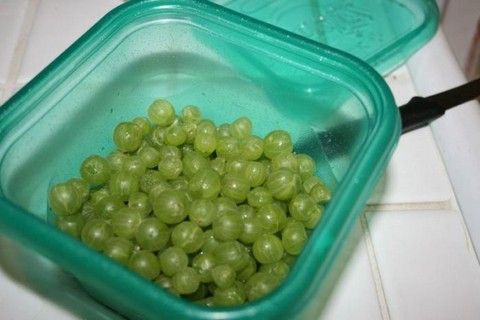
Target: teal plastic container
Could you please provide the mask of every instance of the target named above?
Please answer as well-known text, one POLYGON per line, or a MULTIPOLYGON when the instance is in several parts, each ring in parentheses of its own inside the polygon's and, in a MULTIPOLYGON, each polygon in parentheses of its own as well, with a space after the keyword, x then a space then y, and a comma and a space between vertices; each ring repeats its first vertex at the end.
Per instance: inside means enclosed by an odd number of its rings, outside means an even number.
POLYGON ((382 74, 386 74, 402 64, 434 35, 438 27, 439 17, 439 11, 435 0, 292 0, 211 0, 224 6, 316 41, 350 53, 367 62, 382 74))
POLYGON ((329 269, 389 160, 400 134, 400 120, 391 93, 384 81, 370 66, 351 56, 254 20, 209 2, 182 0, 149 0, 127 3, 113 10, 0 108, 0 232, 33 251, 46 257, 78 279, 91 295, 119 313, 133 319, 244 319, 254 317, 260 319, 310 319, 319 314, 319 301, 329 269), (195 305, 167 293, 123 267, 66 235, 47 223, 47 193, 50 182, 62 177, 77 176, 81 161, 90 154, 106 155, 114 148, 111 137, 114 126, 119 122, 144 114, 151 101, 160 97, 170 100, 178 110, 188 103, 200 106, 204 115, 219 124, 245 115, 252 119, 256 135, 263 135, 272 129, 285 128, 291 133, 297 151, 308 152, 316 159, 319 174, 333 190, 333 197, 326 209, 322 222, 314 231, 288 277, 278 289, 263 299, 235 308, 209 308, 195 305))

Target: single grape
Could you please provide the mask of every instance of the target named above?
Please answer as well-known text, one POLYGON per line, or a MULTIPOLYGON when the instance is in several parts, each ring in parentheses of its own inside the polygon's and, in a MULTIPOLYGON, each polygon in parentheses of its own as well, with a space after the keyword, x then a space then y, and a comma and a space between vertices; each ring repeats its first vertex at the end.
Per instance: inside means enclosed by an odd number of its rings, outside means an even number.
POLYGON ((237 119, 229 126, 230 135, 238 139, 244 139, 250 136, 251 134, 252 128, 252 124, 250 120, 245 117, 241 117, 237 119))
POLYGON ((165 134, 164 141, 165 144, 174 146, 178 146, 184 144, 187 139, 187 134, 183 127, 179 125, 173 125, 168 128, 165 134))
POLYGON ((216 134, 217 138, 231 137, 230 136, 230 125, 225 123, 223 124, 222 124, 216 128, 216 134))
POLYGON ((213 252, 217 247, 220 242, 214 237, 213 231, 212 229, 208 229, 208 230, 204 232, 204 238, 205 240, 203 246, 202 244, 201 252, 204 253, 213 253, 213 252))
POLYGON ((142 221, 142 216, 137 210, 130 208, 125 207, 119 210, 112 215, 111 224, 113 232, 118 236, 128 239, 132 239, 135 235, 142 221))
POLYGON ((244 141, 243 145, 241 149, 241 157, 246 160, 257 160, 261 157, 263 153, 264 143, 262 139, 256 136, 248 136, 244 141))
POLYGON ((157 258, 154 254, 146 250, 142 250, 137 252, 133 253, 128 262, 129 268, 136 272, 146 279, 152 280, 158 277, 160 273, 160 265, 157 258))
POLYGON ((98 219, 93 219, 85 223, 81 233, 81 238, 83 242, 94 249, 101 252, 104 248, 106 242, 112 235, 112 231, 110 227, 105 220, 98 219))
POLYGON ((137 117, 132 120, 132 123, 136 124, 141 130, 142 135, 143 137, 147 136, 150 132, 151 131, 151 127, 149 121, 144 117, 137 117))
POLYGON ((213 304, 216 306, 235 306, 244 303, 246 299, 246 295, 244 287, 240 283, 236 282, 236 283, 229 287, 225 288, 216 288, 213 298, 213 304))
POLYGON ((299 221, 307 221, 315 214, 316 206, 315 202, 313 201, 312 197, 305 193, 296 194, 289 204, 289 209, 290 215, 294 218, 299 221))
POLYGON ((216 129, 214 123, 210 120, 204 119, 199 122, 197 128, 197 135, 207 135, 212 136, 210 135, 215 135, 216 131, 216 129))
POLYGON ((287 217, 284 211, 278 206, 273 203, 260 207, 256 216, 256 221, 262 229, 264 233, 275 233, 281 230, 285 226, 287 217))
POLYGON ((164 140, 166 132, 166 128, 157 126, 145 137, 145 141, 150 145, 160 151, 160 150, 164 144, 164 140))
POLYGON ((108 196, 111 195, 107 187, 102 187, 102 188, 92 192, 90 198, 91 198, 91 202, 95 207, 99 201, 108 196))
POLYGON ((195 152, 189 152, 185 154, 182 160, 183 164, 183 170, 184 174, 188 177, 191 177, 196 173, 204 169, 208 168, 209 164, 209 160, 205 158, 199 153, 194 151, 195 152))
POLYGON ((194 149, 198 152, 204 156, 208 156, 210 155, 215 151, 217 142, 216 140, 216 136, 213 134, 205 134, 197 133, 197 134, 194 139, 194 149))
POLYGON ((331 193, 329 189, 322 183, 318 183, 310 190, 309 194, 316 203, 324 204, 324 203, 328 202, 331 198, 331 193))
POLYGON ((85 220, 82 214, 74 214, 76 215, 60 216, 58 219, 56 223, 58 228, 62 231, 76 238, 79 238, 82 230, 85 223, 85 220))
POLYGON ((239 238, 240 241, 245 244, 249 245, 254 243, 264 232, 261 223, 255 218, 247 218, 243 220, 243 230, 239 238))
POLYGON ((213 199, 217 197, 222 187, 220 177, 216 171, 210 168, 206 168, 199 171, 192 176, 189 182, 189 189, 193 196, 200 198, 207 199, 213 199))
POLYGON ((49 196, 49 204, 53 211, 58 215, 63 216, 68 215, 72 215, 80 211, 82 204, 82 196, 78 193, 76 188, 72 184, 68 183, 62 183, 54 186, 50 189, 49 196))
POLYGON ((116 172, 121 170, 123 166, 123 163, 128 156, 125 154, 119 151, 113 151, 107 158, 108 163, 111 171, 116 172))
POLYGON ((185 221, 175 226, 172 232, 171 238, 173 245, 183 250, 188 254, 194 253, 198 251, 202 247, 204 240, 204 234, 201 228, 193 222, 189 221, 185 221))
POLYGON ((157 185, 159 184, 166 183, 166 182, 161 174, 156 170, 148 170, 140 177, 139 182, 139 184, 140 190, 146 193, 150 193, 151 189, 157 185))
POLYGON ((270 159, 272 159, 278 155, 291 153, 293 150, 293 144, 290 135, 286 131, 280 130, 275 130, 268 134, 264 139, 264 155, 270 159))
POLYGON ((184 176, 182 175, 178 177, 169 181, 169 183, 172 189, 175 190, 180 190, 187 191, 188 189, 188 179, 184 176))
POLYGON ((161 127, 165 127, 171 125, 175 119, 175 111, 172 105, 168 101, 161 99, 157 99, 149 106, 148 111, 148 116, 150 121, 155 124, 161 127))
POLYGON ((148 195, 142 192, 138 192, 130 195, 128 202, 128 206, 131 208, 135 209, 141 214, 142 218, 144 218, 148 216, 152 211, 152 206, 149 200, 149 199, 148 195))
POLYGON ((296 222, 291 223, 282 230, 282 243, 285 250, 288 254, 293 255, 299 255, 303 248, 308 238, 307 234, 304 227, 302 223, 296 222))
POLYGON ((119 171, 121 172, 114 173, 110 178, 108 186, 110 191, 112 195, 119 196, 122 200, 126 201, 130 195, 139 191, 139 179, 135 175, 125 172, 119 171))
POLYGON ((112 195, 108 195, 97 202, 96 206, 95 204, 95 209, 99 217, 101 217, 105 219, 110 219, 114 213, 118 212, 121 209, 125 207, 125 205, 123 201, 122 201, 120 197, 112 195))
POLYGON ((310 193, 314 186, 321 183, 321 180, 316 176, 311 176, 303 179, 303 181, 302 185, 306 193, 310 193))
POLYGON ((245 170, 248 164, 248 162, 244 160, 240 159, 227 160, 225 169, 226 173, 229 173, 235 175, 242 176, 245 174, 245 170))
POLYGON ((71 184, 74 188, 75 189, 78 196, 80 197, 82 204, 88 200, 90 196, 90 189, 89 185, 85 180, 77 178, 72 178, 67 181, 67 183, 71 184))
POLYGON ((259 208, 266 205, 270 203, 272 203, 273 199, 271 192, 267 188, 263 187, 257 187, 249 191, 249 192, 247 196, 248 204, 253 207, 258 208, 259 208))
POLYGON ((245 168, 243 175, 249 182, 250 186, 252 187, 256 187, 260 186, 265 182, 267 175, 267 170, 263 163, 259 162, 250 161, 245 168))
POLYGON ((280 261, 270 264, 264 264, 260 266, 260 272, 265 272, 270 274, 274 276, 280 281, 284 280, 287 276, 290 270, 290 269, 289 265, 282 261, 280 261))
POLYGON ((309 229, 313 229, 318 223, 320 221, 324 211, 324 207, 322 206, 316 206, 316 209, 314 210, 314 214, 312 214, 309 220, 303 222, 304 226, 309 229))
MULTIPOLYGON (((181 125, 186 134, 186 140, 184 146, 193 144, 196 136, 197 128, 197 123, 191 122, 185 122, 181 124, 181 125)), ((193 152, 193 147, 192 150, 193 152)))
POLYGON ((253 244, 252 251, 254 256, 260 263, 265 264, 273 263, 278 261, 282 258, 284 251, 283 247, 282 242, 279 238, 274 235, 270 234, 264 234, 257 239, 253 244))
POLYGON ((294 172, 298 172, 299 170, 299 166, 298 159, 296 155, 292 153, 287 153, 289 154, 281 154, 273 158, 271 162, 271 166, 272 170, 277 170, 283 168, 289 169, 290 171, 294 172))
POLYGON ((217 218, 228 212, 238 214, 238 208, 236 204, 232 199, 225 197, 219 197, 213 201, 216 208, 216 216, 217 218))
POLYGON ((161 274, 154 280, 155 284, 168 291, 171 293, 175 293, 173 291, 173 286, 172 279, 169 277, 163 274, 161 274))
POLYGON ((298 170, 302 178, 308 177, 314 175, 316 170, 316 164, 314 160, 309 155, 305 154, 298 154, 296 155, 298 166, 298 170))
POLYGON ((135 234, 135 238, 137 242, 144 250, 153 251, 157 251, 165 247, 170 238, 170 230, 165 224, 161 222, 156 218, 147 218, 142 221, 138 227, 135 234))
POLYGON ((231 174, 226 174, 223 178, 222 183, 223 187, 221 192, 223 196, 228 197, 235 201, 236 203, 240 203, 246 200, 250 187, 248 180, 240 176, 235 175, 231 174))
POLYGON ((256 261, 253 257, 249 256, 248 260, 248 264, 241 270, 237 273, 237 279, 243 283, 247 281, 251 276, 257 272, 257 265, 256 261))
POLYGON ((266 182, 266 186, 270 191, 275 199, 282 200, 290 200, 298 191, 299 193, 300 185, 299 176, 295 174, 289 169, 281 168, 282 169, 275 170, 271 173, 266 182))
POLYGON ((221 176, 222 176, 225 174, 226 170, 226 159, 222 157, 216 157, 210 161, 210 167, 214 170, 221 176))
POLYGON ((243 222, 241 218, 238 213, 234 213, 228 212, 219 217, 213 221, 212 228, 215 238, 219 240, 224 241, 234 240, 239 238, 243 231, 243 222))
POLYGON ((137 150, 140 146, 142 142, 143 137, 141 128, 137 125, 133 123, 129 122, 123 122, 118 124, 115 129, 113 135, 113 140, 116 145, 120 151, 125 152, 132 152, 137 150))
POLYGON ((159 258, 161 269, 166 276, 172 276, 180 270, 188 266, 188 257, 186 253, 182 249, 175 247, 169 247, 160 253, 159 258))
POLYGON ((246 293, 248 301, 252 301, 257 300, 261 298, 269 293, 275 289, 278 284, 278 279, 274 275, 264 272, 258 272, 251 276, 247 282, 245 286, 246 293))
POLYGON ((86 221, 97 216, 97 213, 93 204, 92 201, 88 201, 84 203, 81 209, 80 214, 83 218, 85 222, 86 221))
POLYGON ((213 253, 214 258, 217 265, 227 264, 231 266, 235 271, 239 271, 246 267, 249 262, 249 254, 246 247, 237 241, 227 241, 225 242, 221 242, 214 248, 213 253))
POLYGON ((137 153, 140 158, 148 169, 151 169, 157 166, 159 161, 160 161, 160 152, 156 149, 153 147, 149 145, 142 147, 137 153))
POLYGON ((152 205, 152 209, 154 206, 155 201, 159 198, 162 193, 167 190, 171 190, 172 189, 170 184, 167 181, 163 180, 162 180, 154 186, 151 189, 148 195, 149 195, 149 200, 152 205))
POLYGON ((190 294, 195 292, 199 288, 200 282, 200 278, 194 269, 189 267, 185 267, 173 275, 172 280, 174 290, 180 294, 190 294))
POLYGON ((169 180, 177 178, 182 172, 183 168, 182 160, 180 158, 172 157, 162 159, 158 165, 158 170, 162 177, 169 180))
POLYGON ((216 208, 214 204, 211 200, 205 199, 199 199, 194 201, 189 205, 188 213, 190 220, 194 222, 201 227, 206 227, 211 225, 216 216, 216 208))
POLYGON ((104 248, 104 254, 109 257, 123 264, 127 264, 130 257, 133 251, 134 246, 132 242, 126 239, 118 237, 113 237, 106 240, 104 248))
POLYGON ((186 208, 187 204, 187 200, 185 195, 183 192, 175 190, 165 190, 154 200, 153 205, 154 214, 163 222, 169 224, 175 224, 180 222, 184 220, 187 215, 186 208))
POLYGON ((249 205, 247 204, 243 204, 238 206, 238 210, 239 214, 242 219, 242 220, 255 217, 256 213, 255 209, 249 205))
POLYGON ((239 142, 236 138, 230 137, 222 137, 217 139, 217 143, 216 152, 217 156, 223 157, 227 159, 234 159, 239 157, 241 153, 240 143, 239 142))
POLYGON ((137 177, 139 177, 143 175, 146 171, 146 165, 140 157, 141 156, 133 155, 135 156, 130 156, 126 158, 123 162, 121 171, 131 174, 137 177))
POLYGON ((214 256, 210 253, 203 252, 203 253, 197 255, 193 258, 192 262, 192 266, 200 276, 200 281, 203 283, 208 283, 212 282, 212 276, 211 271, 214 267, 215 265, 215 261, 214 256))
POLYGON ((180 116, 182 121, 185 122, 191 122, 196 123, 200 122, 201 118, 201 113, 199 108, 195 106, 190 105, 183 108, 180 116))
POLYGON ((218 288, 222 288, 224 289, 229 287, 233 285, 235 281, 236 277, 236 273, 235 271, 231 266, 227 265, 218 265, 211 270, 212 279, 215 284, 216 284, 218 288))

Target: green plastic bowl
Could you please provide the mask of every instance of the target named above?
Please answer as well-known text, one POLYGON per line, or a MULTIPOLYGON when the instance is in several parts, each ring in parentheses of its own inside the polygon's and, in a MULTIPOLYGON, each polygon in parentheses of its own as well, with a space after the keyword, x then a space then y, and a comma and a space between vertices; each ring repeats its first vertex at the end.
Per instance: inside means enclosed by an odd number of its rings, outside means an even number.
POLYGON ((0 232, 45 256, 78 279, 92 295, 121 314, 134 319, 213 319, 241 319, 255 317, 261 319, 311 318, 319 313, 317 300, 325 283, 326 275, 352 225, 361 211, 389 160, 400 134, 400 121, 391 93, 383 80, 371 67, 351 56, 233 12, 208 2, 180 0, 149 0, 127 3, 113 10, 14 96, 0 110, 0 232), (297 151, 308 151, 316 160, 319 174, 333 190, 333 197, 326 209, 322 223, 314 230, 306 247, 282 285, 264 299, 235 308, 210 308, 199 306, 173 296, 46 223, 48 183, 59 177, 77 176, 81 160, 92 153, 107 155, 114 147, 110 138, 115 124, 146 113, 147 106, 159 96, 170 100, 178 110, 188 103, 200 106, 204 115, 219 124, 245 115, 252 119, 256 135, 263 135, 272 129, 285 128, 292 134, 297 151))

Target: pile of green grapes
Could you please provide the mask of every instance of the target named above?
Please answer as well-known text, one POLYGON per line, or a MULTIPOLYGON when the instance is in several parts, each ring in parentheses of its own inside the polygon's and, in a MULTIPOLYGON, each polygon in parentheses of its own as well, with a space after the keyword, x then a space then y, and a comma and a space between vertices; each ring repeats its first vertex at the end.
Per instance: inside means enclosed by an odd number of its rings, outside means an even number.
POLYGON ((101 252, 172 293, 209 306, 232 306, 255 300, 272 291, 287 275, 295 257, 300 254, 308 238, 308 230, 314 228, 322 217, 323 206, 330 198, 330 192, 315 174, 315 163, 309 155, 294 153, 290 134, 281 130, 272 131, 263 139, 252 134, 252 122, 243 116, 230 124, 223 124, 217 127, 210 120, 202 119, 200 111, 196 106, 186 106, 177 117, 170 102, 161 99, 153 102, 148 109, 148 119, 141 117, 117 124, 112 137, 118 149, 106 157, 93 155, 84 160, 80 169, 81 178, 74 178, 51 187, 49 194, 49 204, 56 217, 56 225, 63 231, 79 239, 92 248, 101 252))

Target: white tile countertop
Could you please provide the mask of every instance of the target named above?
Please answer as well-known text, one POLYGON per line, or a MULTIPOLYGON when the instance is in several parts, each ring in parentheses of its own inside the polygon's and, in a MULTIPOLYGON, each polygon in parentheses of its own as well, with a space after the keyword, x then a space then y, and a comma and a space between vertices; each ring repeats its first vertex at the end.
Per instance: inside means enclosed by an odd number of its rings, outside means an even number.
MULTIPOLYGON (((462 140, 461 145, 468 153, 469 157, 460 155, 462 150, 455 151, 462 159, 456 160, 448 146, 448 135, 462 139, 462 134, 473 133, 475 117, 463 115, 466 127, 459 125, 463 112, 478 113, 478 104, 471 104, 463 110, 456 111, 446 120, 403 136, 387 170, 359 221, 356 225, 332 275, 331 293, 325 300, 321 319, 411 320, 422 319, 480 319, 480 267, 468 229, 472 234, 472 238, 480 236, 480 228, 474 234, 475 220, 471 213, 480 207, 468 191, 479 185, 480 172, 477 168, 476 182, 464 182, 468 172, 462 171, 462 167, 479 168, 480 149, 462 140), (451 131, 459 130, 457 134, 446 134, 447 127, 451 131)), ((42 69, 109 10, 119 4, 121 0, 0 0, 0 104, 42 69)), ((25 266, 16 265, 17 256, 30 254, 11 241, 0 236, 0 319, 119 319, 117 315, 88 298, 60 290, 71 280, 59 271, 53 274, 32 276, 24 274, 25 266), (38 276, 48 285, 38 285, 38 276), (80 300, 84 305, 75 305, 80 300)), ((434 40, 417 54, 409 63, 386 78, 399 106, 415 95, 433 93, 457 84, 462 79, 440 32, 434 40), (440 66, 449 65, 455 75, 432 72, 428 65, 434 58, 441 59, 440 66)), ((44 260, 34 260, 41 265, 28 266, 41 269, 44 260)))

